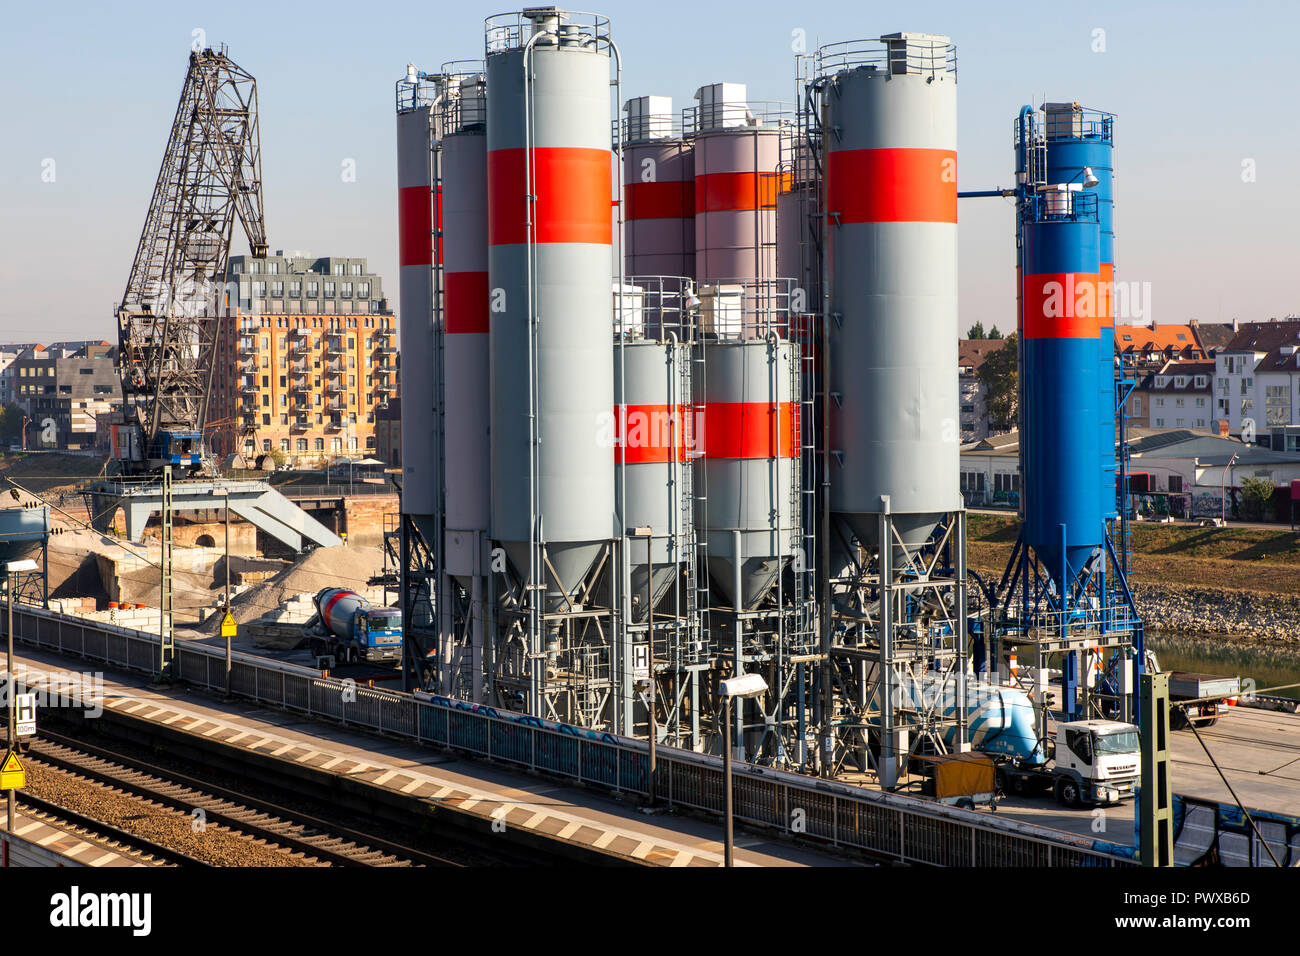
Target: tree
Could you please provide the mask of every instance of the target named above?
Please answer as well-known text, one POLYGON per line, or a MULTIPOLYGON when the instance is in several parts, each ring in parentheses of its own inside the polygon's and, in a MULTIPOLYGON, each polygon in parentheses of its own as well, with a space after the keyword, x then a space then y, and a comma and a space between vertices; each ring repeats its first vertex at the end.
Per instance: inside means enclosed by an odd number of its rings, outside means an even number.
POLYGON ((1242 479, 1241 486, 1242 494, 1245 501, 1247 517, 1256 520, 1268 520, 1271 516, 1270 504, 1275 488, 1274 482, 1266 477, 1249 476, 1242 479))
POLYGON ((0 442, 7 444, 16 444, 21 443, 23 420, 25 416, 24 410, 16 404, 11 403, 0 410, 0 442))
POLYGON ((995 326, 988 331, 988 339, 993 340, 1001 340, 1003 336, 1002 332, 995 326))
POLYGON ((1006 432, 1015 427, 1018 415, 1018 355, 1016 335, 1014 333, 1002 341, 1003 345, 986 357, 977 374, 977 379, 985 389, 985 405, 989 414, 991 426, 994 432, 1006 432))
POLYGON ((981 340, 986 337, 984 328, 981 321, 977 321, 969 330, 967 335, 967 339, 972 340, 981 340))

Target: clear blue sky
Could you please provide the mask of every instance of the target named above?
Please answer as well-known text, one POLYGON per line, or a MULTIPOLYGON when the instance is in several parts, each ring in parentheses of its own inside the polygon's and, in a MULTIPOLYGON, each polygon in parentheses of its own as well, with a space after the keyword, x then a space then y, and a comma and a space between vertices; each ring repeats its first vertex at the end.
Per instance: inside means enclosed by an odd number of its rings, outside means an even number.
MULTIPOLYGON (((792 31, 805 30, 809 46, 903 30, 945 33, 957 43, 959 62, 959 179, 963 190, 1010 184, 1012 120, 1023 102, 1073 99, 1117 114, 1117 279, 1151 283, 1154 319, 1165 322, 1265 319, 1300 310, 1293 274, 1300 268, 1300 126, 1295 119, 1297 7, 1284 3, 912 3, 889 5, 854 2, 721 4, 622 0, 601 5, 625 58, 624 95, 671 94, 680 108, 701 84, 725 80, 748 83, 752 99, 793 98, 792 31), (1254 160, 1255 182, 1242 182, 1245 160, 1254 160), (1105 52, 1094 52, 1096 30, 1104 30, 1105 52)), ((268 230, 272 247, 368 258, 397 299, 393 85, 409 61, 430 70, 446 60, 481 57, 483 17, 510 8, 465 2, 359 3, 231 3, 20 3, 7 11, 0 38, 0 340, 116 337, 110 309, 122 293, 184 75, 193 31, 203 30, 208 44, 226 43, 233 58, 258 78, 268 230), (341 163, 355 160, 356 182, 342 182, 341 163), (41 182, 53 159, 54 182, 41 182)), ((1011 211, 1004 200, 964 200, 960 208, 961 323, 1015 325, 1011 211)))

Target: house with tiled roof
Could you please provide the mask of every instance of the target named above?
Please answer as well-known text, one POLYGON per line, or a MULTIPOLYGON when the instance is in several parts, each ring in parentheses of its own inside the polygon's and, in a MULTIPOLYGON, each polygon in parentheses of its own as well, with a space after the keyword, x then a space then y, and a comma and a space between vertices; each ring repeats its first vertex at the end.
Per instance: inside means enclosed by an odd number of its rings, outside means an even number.
POLYGON ((961 339, 959 343, 959 379, 960 401, 961 442, 968 443, 987 437, 991 432, 990 420, 985 400, 987 389, 979 380, 978 373, 987 358, 1007 344, 1007 339, 961 339))
POLYGON ((1276 431, 1284 448, 1288 429, 1300 434, 1300 410, 1297 406, 1297 395, 1300 390, 1300 317, 1289 317, 1278 321, 1241 323, 1236 334, 1215 356, 1214 400, 1216 417, 1227 421, 1229 432, 1249 440, 1271 445, 1274 439, 1269 430, 1276 431))
POLYGON ((1117 325, 1115 327, 1115 348, 1117 356, 1126 361, 1140 373, 1157 371, 1167 361, 1184 360, 1201 360, 1208 357, 1193 326, 1166 324, 1147 326, 1117 325))
POLYGON ((1130 399, 1130 427, 1183 428, 1198 430, 1213 430, 1215 419, 1211 385, 1215 367, 1214 360, 1183 360, 1166 362, 1159 370, 1142 376, 1130 399))

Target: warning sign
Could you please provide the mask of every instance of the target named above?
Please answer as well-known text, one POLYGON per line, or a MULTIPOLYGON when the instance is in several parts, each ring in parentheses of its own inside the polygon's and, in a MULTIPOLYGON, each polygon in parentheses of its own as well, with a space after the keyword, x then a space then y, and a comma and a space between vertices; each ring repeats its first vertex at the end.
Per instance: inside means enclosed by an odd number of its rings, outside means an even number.
POLYGON ((36 695, 33 693, 15 694, 16 735, 20 737, 34 736, 36 732, 36 695))
POLYGON ((26 785, 25 770, 21 764, 16 753, 8 751, 0 768, 0 790, 23 789, 26 785))
POLYGON ((224 638, 232 638, 236 636, 237 632, 237 626, 232 614, 227 612, 223 619, 221 627, 221 636, 224 638))

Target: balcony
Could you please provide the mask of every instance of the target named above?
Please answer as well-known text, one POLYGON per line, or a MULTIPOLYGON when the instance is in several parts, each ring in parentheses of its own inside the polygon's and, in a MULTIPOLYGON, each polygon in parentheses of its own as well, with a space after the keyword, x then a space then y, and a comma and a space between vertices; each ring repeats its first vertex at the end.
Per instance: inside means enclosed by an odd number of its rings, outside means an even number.
POLYGON ((327 338, 325 346, 325 354, 329 357, 339 357, 344 355, 346 351, 342 337, 332 335, 327 338))
POLYGON ((290 423, 290 427, 292 431, 304 431, 310 428, 311 424, 309 416, 295 416, 290 423))
POLYGON ((255 395, 258 391, 258 386, 253 383, 247 383, 241 385, 239 389, 240 392, 245 395, 255 395))
POLYGON ((340 415, 333 415, 326 421, 325 426, 326 430, 332 432, 341 430, 344 426, 342 416, 340 415))
POLYGON ((325 391, 329 394, 336 394, 345 391, 346 387, 341 378, 330 377, 325 386, 325 391))
POLYGON ((396 391, 396 385, 389 383, 380 383, 375 387, 375 391, 383 395, 396 391))
POLYGON ((257 354, 258 350, 256 339, 250 338, 245 338, 240 340, 238 351, 241 356, 249 356, 257 354))

